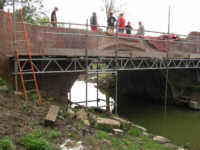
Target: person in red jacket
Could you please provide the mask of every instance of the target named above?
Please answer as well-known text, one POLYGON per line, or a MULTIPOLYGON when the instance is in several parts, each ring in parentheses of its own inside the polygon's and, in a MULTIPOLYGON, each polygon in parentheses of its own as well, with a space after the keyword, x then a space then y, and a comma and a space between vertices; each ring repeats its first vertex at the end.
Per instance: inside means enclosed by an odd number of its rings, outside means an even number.
POLYGON ((125 24, 125 19, 123 17, 123 13, 121 13, 118 19, 118 26, 119 32, 123 33, 124 32, 125 24))

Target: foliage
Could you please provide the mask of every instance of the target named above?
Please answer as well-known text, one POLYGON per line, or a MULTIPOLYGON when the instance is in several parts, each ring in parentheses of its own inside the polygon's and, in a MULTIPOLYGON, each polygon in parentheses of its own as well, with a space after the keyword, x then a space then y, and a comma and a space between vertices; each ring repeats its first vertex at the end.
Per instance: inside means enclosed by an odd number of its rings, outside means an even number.
POLYGON ((49 24, 50 20, 49 17, 46 16, 42 18, 38 18, 37 20, 37 24, 42 25, 44 25, 51 26, 50 22, 49 24))
POLYGON ((47 136, 49 140, 50 139, 54 139, 61 136, 61 133, 53 130, 49 132, 47 136))
POLYGON ((95 134, 95 138, 100 140, 105 139, 109 139, 109 137, 108 133, 107 133, 103 131, 97 131, 95 134))
POLYGON ((113 15, 117 15, 121 12, 125 12, 123 10, 123 6, 126 4, 118 3, 117 4, 117 0, 101 0, 102 4, 102 11, 105 11, 107 18, 109 16, 109 12, 112 11, 113 13, 113 15))
POLYGON ((6 0, 0 0, 0 9, 3 9, 6 3, 6 0))
POLYGON ((0 79, 0 86, 3 85, 5 85, 5 81, 1 78, 0 79))
MULTIPOLYGON (((33 24, 37 24, 44 23, 44 19, 46 22, 48 19, 48 18, 44 10, 43 0, 17 0, 19 1, 15 2, 18 9, 16 11, 16 15, 19 22, 20 20, 20 9, 22 9, 22 12, 25 22, 33 24)), ((0 0, 0 7, 5 8, 3 7, 11 6, 12 4, 12 0, 0 0)))
POLYGON ((142 132, 139 130, 133 127, 129 129, 126 133, 128 135, 132 136, 136 136, 137 137, 142 135, 142 132))
POLYGON ((15 148, 15 147, 13 143, 8 137, 5 137, 1 139, 0 142, 0 150, 14 150, 15 148))
POLYGON ((68 132, 67 135, 72 139, 76 140, 80 138, 80 136, 76 133, 72 132, 68 132))
POLYGON ((165 147, 162 145, 157 143, 151 139, 147 138, 148 137, 144 137, 143 136, 142 145, 144 149, 153 150, 173 150, 170 148, 165 147))
POLYGON ((2 92, 9 93, 10 89, 6 86, 0 90, 4 91, 2 92))
POLYGON ((67 111, 63 110, 59 111, 58 115, 62 117, 63 118, 67 118, 68 116, 68 115, 67 111))
POLYGON ((127 139, 113 138, 110 139, 110 140, 115 148, 117 150, 137 150, 138 149, 138 145, 134 143, 134 142, 127 139))
MULTIPOLYGON (((22 14, 25 22, 33 24, 38 24, 42 25, 46 23, 44 22, 49 22, 49 18, 45 15, 47 14, 43 14, 43 15, 37 11, 37 8, 32 5, 33 6, 24 6, 22 9, 22 14)), ((16 15, 19 22, 20 20, 20 10, 16 10, 16 15)))
POLYGON ((102 93, 103 93, 110 96, 110 97, 114 97, 115 89, 115 79, 116 79, 114 74, 104 74, 100 76, 99 81, 99 87, 102 93))
POLYGON ((24 145, 27 149, 32 150, 56 150, 56 147, 51 143, 50 143, 46 140, 44 131, 40 129, 28 134, 23 138, 20 140, 20 144, 24 145))

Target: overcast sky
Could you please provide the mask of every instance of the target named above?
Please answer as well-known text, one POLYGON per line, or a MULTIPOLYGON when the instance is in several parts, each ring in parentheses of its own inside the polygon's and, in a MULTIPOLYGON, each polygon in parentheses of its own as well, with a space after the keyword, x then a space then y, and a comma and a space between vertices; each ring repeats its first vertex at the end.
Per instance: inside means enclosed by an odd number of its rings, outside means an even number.
MULTIPOLYGON (((144 25, 146 30, 152 30, 164 32, 167 32, 168 26, 168 10, 169 4, 171 7, 171 32, 182 34, 187 34, 192 31, 200 31, 200 0, 115 0, 120 4, 124 4, 123 10, 125 10, 125 17, 126 21, 131 21, 134 29, 138 28, 138 21, 142 21, 144 25)), ((85 23, 86 19, 90 17, 93 11, 97 12, 98 21, 100 25, 106 25, 106 21, 105 12, 102 11, 102 5, 101 0, 44 0, 45 7, 50 17, 50 13, 56 5, 59 9, 57 15, 58 21, 62 22, 85 23)))

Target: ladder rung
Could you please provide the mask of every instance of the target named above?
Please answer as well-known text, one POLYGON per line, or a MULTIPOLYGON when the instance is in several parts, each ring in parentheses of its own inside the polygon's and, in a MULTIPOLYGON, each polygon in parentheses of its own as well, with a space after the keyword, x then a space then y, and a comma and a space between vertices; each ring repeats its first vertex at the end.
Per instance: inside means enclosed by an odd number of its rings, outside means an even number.
POLYGON ((32 73, 32 69, 25 69, 27 70, 22 70, 22 72, 26 72, 31 71, 32 73))
POLYGON ((27 90, 27 93, 36 92, 36 89, 29 89, 31 90, 27 90))
POLYGON ((23 33, 25 31, 16 31, 16 33, 23 33))
POLYGON ((25 42, 25 40, 16 40, 15 42, 17 43, 18 42, 25 42))
POLYGON ((35 80, 32 79, 30 80, 23 80, 26 82, 33 82, 35 80))

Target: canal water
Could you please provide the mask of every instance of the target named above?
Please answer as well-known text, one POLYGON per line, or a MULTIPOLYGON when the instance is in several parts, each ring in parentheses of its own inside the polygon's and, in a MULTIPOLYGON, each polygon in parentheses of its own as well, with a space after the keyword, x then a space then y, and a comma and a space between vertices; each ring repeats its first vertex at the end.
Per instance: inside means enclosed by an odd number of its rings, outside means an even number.
MULTIPOLYGON (((123 111, 121 111, 121 116, 126 118, 137 124, 143 126, 148 129, 148 131, 156 135, 160 135, 168 138, 173 141, 172 142, 181 146, 185 145, 189 145, 190 149, 191 150, 200 150, 200 112, 196 111, 193 111, 183 107, 173 106, 168 106, 167 109, 167 113, 164 113, 164 106, 148 103, 136 103, 131 105, 129 105, 127 109, 123 111)), ((75 100, 82 99, 83 101, 85 94, 85 83, 81 81, 77 81, 74 85, 72 89, 72 101, 77 101, 75 100)), ((92 99, 96 98, 96 91, 95 84, 89 82, 88 89, 89 98, 92 99)), ((101 92, 100 94, 100 98, 105 99, 105 94, 104 96, 101 92)), ((96 106, 96 103, 90 103, 90 106, 96 106)), ((105 105, 105 103, 101 101, 101 105, 105 105)), ((129 98, 130 101, 134 99, 130 98, 129 98)))

